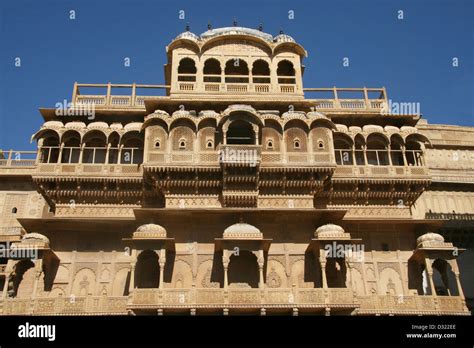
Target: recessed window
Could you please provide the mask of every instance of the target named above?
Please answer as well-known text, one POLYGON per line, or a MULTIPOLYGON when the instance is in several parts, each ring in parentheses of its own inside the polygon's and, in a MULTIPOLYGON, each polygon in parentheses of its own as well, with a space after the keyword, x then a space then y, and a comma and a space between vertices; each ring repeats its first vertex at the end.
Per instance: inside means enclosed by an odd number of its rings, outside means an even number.
POLYGON ((211 140, 207 140, 206 146, 208 149, 212 149, 214 146, 213 141, 211 140))
POLYGON ((182 149, 186 149, 186 140, 184 139, 180 139, 179 142, 179 148, 182 149))
POLYGON ((273 149, 274 147, 273 140, 271 139, 267 141, 266 148, 269 149, 273 149))
POLYGON ((155 141, 154 147, 157 149, 160 149, 161 148, 161 144, 159 140, 155 141))
POLYGON ((295 139, 293 143, 294 143, 294 149, 299 149, 301 148, 301 144, 299 139, 295 139))
POLYGON ((17 208, 15 207, 13 207, 11 212, 13 213, 11 214, 16 214, 17 212, 17 208))
POLYGON ((322 141, 318 141, 318 149, 324 149, 324 142, 322 141))

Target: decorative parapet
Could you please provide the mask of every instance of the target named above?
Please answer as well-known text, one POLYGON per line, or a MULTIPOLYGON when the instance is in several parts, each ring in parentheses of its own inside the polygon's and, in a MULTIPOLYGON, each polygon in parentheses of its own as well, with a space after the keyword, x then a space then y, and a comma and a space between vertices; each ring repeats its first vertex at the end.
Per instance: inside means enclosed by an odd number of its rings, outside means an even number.
POLYGON ((182 208, 180 209, 193 208, 203 207, 210 208, 221 208, 222 206, 218 195, 170 195, 165 195, 166 203, 166 208, 182 208))
POLYGON ((312 195, 305 196, 287 195, 261 195, 258 197, 257 208, 286 208, 290 209, 295 208, 295 209, 310 208, 314 208, 314 196, 312 195))
POLYGON ((126 205, 112 204, 108 205, 94 204, 80 204, 76 203, 74 204, 56 204, 55 216, 60 217, 134 217, 133 209, 141 207, 139 205, 126 205))
POLYGON ((136 231, 133 233, 133 239, 163 239, 167 237, 167 233, 165 228, 157 224, 146 224, 139 227, 138 227, 136 231))
POLYGON ((243 222, 239 222, 226 228, 223 234, 223 239, 232 239, 255 240, 263 240, 263 235, 258 228, 249 224, 243 222))

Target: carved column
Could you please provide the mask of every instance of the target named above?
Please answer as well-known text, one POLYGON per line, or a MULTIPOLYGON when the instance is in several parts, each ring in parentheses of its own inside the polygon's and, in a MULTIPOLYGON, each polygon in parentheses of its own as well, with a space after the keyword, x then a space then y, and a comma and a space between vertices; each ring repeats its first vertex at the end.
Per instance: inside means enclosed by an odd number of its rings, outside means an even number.
POLYGON ((63 149, 64 149, 64 143, 61 143, 59 151, 57 163, 61 163, 63 161, 61 161, 63 149))
POLYGON ((262 289, 263 289, 265 285, 264 280, 263 267, 264 269, 264 255, 262 250, 261 249, 258 253, 259 255, 257 260, 259 269, 259 288, 262 289))
POLYGON ((132 262, 131 265, 130 283, 129 284, 129 294, 130 296, 133 292, 135 288, 135 274, 136 262, 132 262))
POLYGON ((160 249, 159 254, 159 267, 160 271, 159 280, 159 289, 163 289, 164 275, 164 271, 166 260, 166 249, 160 249))
POLYGON ((230 259, 228 255, 226 250, 224 250, 223 253, 223 258, 222 258, 224 270, 224 289, 227 289, 228 287, 228 268, 230 259))
POLYGON ((109 154, 111 146, 110 142, 108 145, 107 143, 106 153, 105 160, 105 164, 108 164, 109 162, 109 154))
POLYGON ((437 296, 436 291, 434 284, 433 277, 433 270, 429 259, 425 259, 425 264, 429 282, 432 295, 433 296, 437 296))
POLYGON ((328 287, 327 283, 326 268, 326 261, 325 257, 320 257, 320 262, 322 275, 323 289, 327 289, 328 287))

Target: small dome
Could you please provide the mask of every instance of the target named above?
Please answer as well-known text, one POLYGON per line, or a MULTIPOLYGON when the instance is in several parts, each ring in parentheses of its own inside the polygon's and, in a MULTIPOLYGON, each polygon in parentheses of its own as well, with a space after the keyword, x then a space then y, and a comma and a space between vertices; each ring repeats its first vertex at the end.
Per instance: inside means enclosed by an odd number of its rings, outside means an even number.
POLYGON ((444 243, 444 237, 438 233, 428 232, 417 238, 417 245, 419 246, 423 243, 427 242, 436 244, 440 244, 444 243))
POLYGON ((156 224, 146 224, 139 226, 135 232, 133 234, 133 238, 166 238, 167 234, 166 229, 160 225, 156 224))
POLYGON ((65 124, 66 129, 67 128, 74 129, 81 129, 86 127, 85 123, 81 122, 73 121, 74 122, 69 122, 65 124))
POLYGON ((129 131, 136 130, 140 131, 142 124, 141 122, 132 122, 130 123, 129 123, 124 126, 124 130, 129 131))
POLYGON ((187 31, 178 35, 175 39, 175 40, 184 39, 188 39, 194 41, 198 41, 199 39, 199 37, 195 34, 189 31, 187 31))
POLYGON ((346 234, 344 230, 341 226, 333 224, 327 224, 317 228, 315 232, 315 237, 321 237, 325 238, 326 237, 343 236, 346 234))
POLYGON ((243 222, 239 222, 230 226, 226 228, 223 235, 224 239, 263 239, 263 235, 258 228, 252 225, 243 222))
POLYGON ((118 130, 123 129, 123 128, 122 124, 118 123, 113 123, 110 125, 110 129, 114 130, 118 130))
POLYGON ((88 129, 105 129, 109 128, 108 124, 105 122, 93 122, 88 125, 87 126, 88 129))
POLYGON ((243 27, 233 26, 235 27, 225 27, 221 28, 211 29, 201 34, 201 39, 206 40, 219 36, 232 35, 247 35, 257 37, 266 41, 272 42, 272 35, 263 32, 255 29, 243 27))
POLYGON ((325 119, 329 120, 329 118, 325 115, 319 112, 315 111, 311 111, 307 113, 306 116, 311 119, 325 119))
POLYGON ((62 128, 64 126, 62 122, 58 121, 48 121, 44 123, 41 128, 62 128))
POLYGON ((28 233, 23 236, 21 241, 23 242, 21 243, 43 243, 47 245, 49 245, 50 242, 48 238, 42 234, 33 232, 34 233, 28 233))
POLYGON ((291 36, 282 33, 274 37, 273 41, 276 43, 290 42, 294 43, 295 41, 291 36))

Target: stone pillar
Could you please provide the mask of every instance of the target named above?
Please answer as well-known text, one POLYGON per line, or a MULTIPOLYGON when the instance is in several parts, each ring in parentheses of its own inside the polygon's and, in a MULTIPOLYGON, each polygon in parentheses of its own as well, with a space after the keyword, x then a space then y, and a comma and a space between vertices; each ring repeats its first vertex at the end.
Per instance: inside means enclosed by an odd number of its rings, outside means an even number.
POLYGON ((259 288, 262 289, 263 289, 265 285, 264 278, 263 270, 264 266, 264 255, 262 250, 259 251, 259 256, 257 260, 259 269, 259 288))
POLYGON ((61 163, 62 162, 61 160, 64 147, 64 143, 61 143, 59 151, 57 163, 61 163))
POLYGON ((460 280, 460 276, 459 272, 456 272, 455 275, 456 283, 458 290, 459 296, 463 298, 464 300, 464 295, 460 280))
POLYGON ((131 265, 130 281, 129 286, 129 294, 130 296, 133 292, 135 288, 135 274, 136 262, 132 262, 131 265))
POLYGON ((427 271, 431 292, 432 292, 432 296, 437 296, 436 291, 434 284, 433 277, 433 270, 429 259, 425 259, 426 273, 427 271))
POLYGON ((159 266, 160 270, 159 281, 159 289, 163 289, 164 275, 164 271, 166 260, 166 249, 160 249, 159 256, 159 266))
POLYGON ((326 270, 326 261, 325 257, 320 257, 320 262, 322 275, 323 289, 327 289, 328 287, 327 283, 326 270))
POLYGON ((224 276, 224 289, 227 289, 228 287, 228 268, 230 260, 226 250, 224 250, 223 253, 223 258, 224 276))
POLYGON ((83 152, 85 145, 86 144, 82 144, 80 147, 80 152, 79 156, 78 163, 83 163, 83 152))
POLYGON ((108 145, 107 143, 106 153, 105 160, 105 164, 108 164, 109 160, 109 153, 111 146, 110 142, 108 145))
POLYGON ((367 152, 367 146, 363 146, 363 152, 365 165, 368 165, 367 152))

